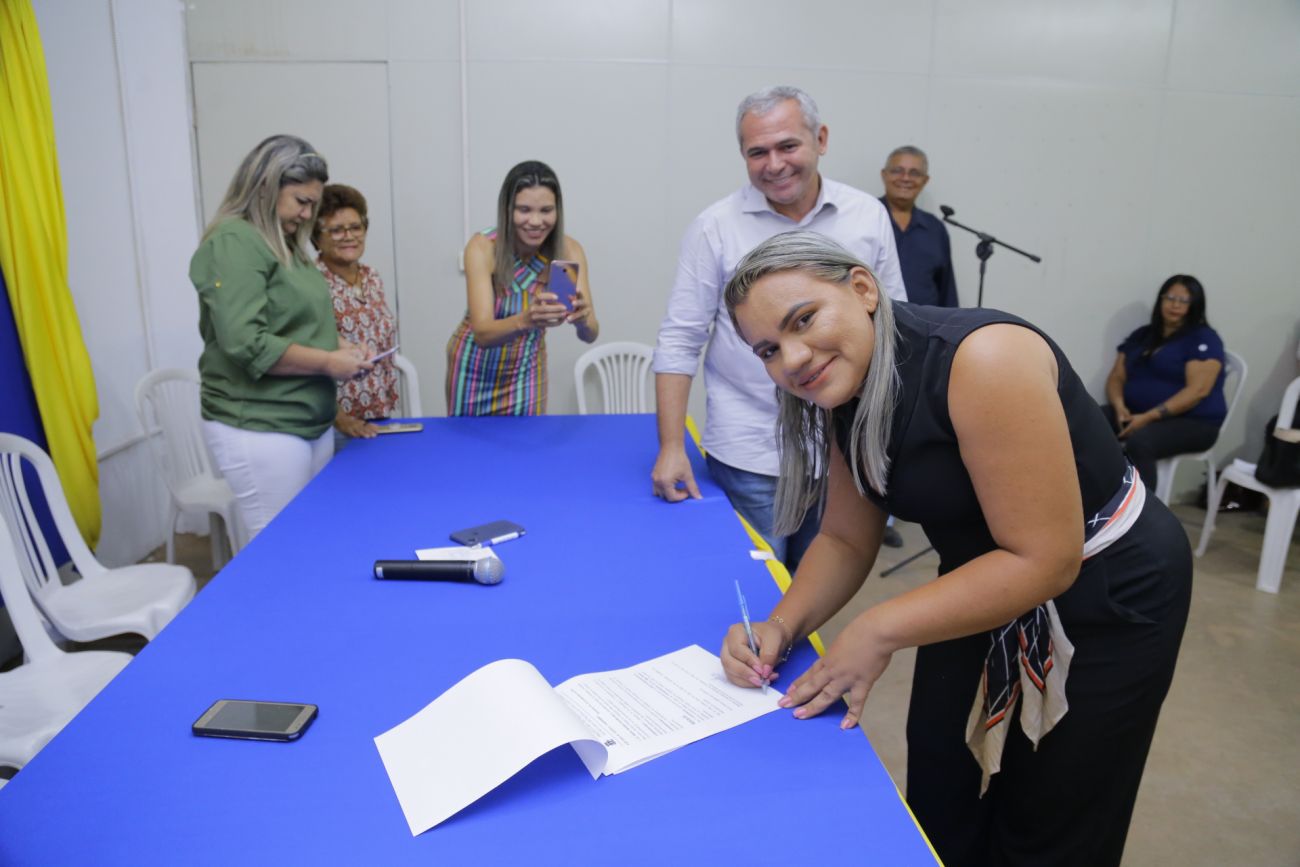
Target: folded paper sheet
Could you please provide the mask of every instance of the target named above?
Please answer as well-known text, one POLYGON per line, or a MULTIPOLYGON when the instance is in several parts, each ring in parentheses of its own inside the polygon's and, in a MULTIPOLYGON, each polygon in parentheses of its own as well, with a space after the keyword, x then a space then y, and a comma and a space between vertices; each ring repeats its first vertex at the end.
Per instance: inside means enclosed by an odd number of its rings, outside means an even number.
POLYGON ((492 558, 500 559, 492 548, 487 547, 448 546, 420 549, 416 550, 417 559, 432 561, 453 561, 457 560, 470 561, 492 558))
POLYGON ((483 796, 545 753, 565 743, 571 744, 593 777, 622 772, 692 742, 723 731, 776 709, 780 693, 741 688, 727 682, 717 656, 695 645, 626 669, 575 676, 553 689, 535 667, 519 659, 499 660, 470 674, 416 714, 374 739, 413 835, 430 829, 483 796))

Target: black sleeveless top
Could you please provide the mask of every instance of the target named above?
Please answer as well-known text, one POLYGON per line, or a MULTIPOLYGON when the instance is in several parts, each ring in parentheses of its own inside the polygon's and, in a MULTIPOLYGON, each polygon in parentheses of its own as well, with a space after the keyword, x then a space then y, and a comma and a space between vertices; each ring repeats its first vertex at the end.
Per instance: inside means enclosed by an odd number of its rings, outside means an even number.
MULTIPOLYGON (((1128 463, 1114 434, 1059 347, 1039 329, 1012 315, 990 309, 929 307, 894 302, 898 338, 895 362, 901 381, 887 453, 891 461, 884 498, 863 483, 869 498, 892 515, 920 524, 941 559, 940 575, 996 548, 960 453, 948 409, 948 389, 952 360, 960 343, 974 330, 989 324, 1008 323, 1028 327, 1048 341, 1059 368, 1058 391, 1068 424, 1081 490, 1084 516, 1097 513, 1119 489, 1128 463)), ((847 460, 849 432, 858 403, 856 399, 834 410, 831 424, 836 441, 847 460)), ((1016 413, 1016 406, 1007 406, 1005 412, 1016 413)))

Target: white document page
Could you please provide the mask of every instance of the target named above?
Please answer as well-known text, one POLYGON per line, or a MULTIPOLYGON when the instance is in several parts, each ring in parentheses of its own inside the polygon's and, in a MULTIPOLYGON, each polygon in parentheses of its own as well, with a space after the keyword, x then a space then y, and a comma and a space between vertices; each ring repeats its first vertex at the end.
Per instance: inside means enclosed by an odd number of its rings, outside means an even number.
MULTIPOLYGON (((416 714, 374 739, 413 836, 432 828, 474 802, 554 747, 593 737, 531 663, 515 659, 495 661, 470 674, 416 714)), ((592 741, 580 754, 603 758, 603 749, 592 741)))
POLYGON ((626 669, 576 676, 552 689, 533 665, 517 659, 498 660, 471 673, 417 713, 374 739, 413 836, 432 828, 488 793, 540 756, 562 744, 571 744, 593 777, 617 773, 775 710, 780 693, 739 687, 726 681, 718 657, 695 645, 626 669))
POLYGON ((777 709, 781 693, 737 686, 726 680, 718 657, 695 644, 686 648, 625 669, 575 676, 557 686, 554 690, 582 720, 609 753, 602 768, 596 768, 580 748, 578 753, 593 774, 617 774, 698 740, 726 730, 777 709))
POLYGON ((473 561, 490 558, 499 559, 498 555, 489 547, 476 548, 464 546, 449 546, 415 550, 417 559, 435 561, 446 561, 450 560, 473 561))

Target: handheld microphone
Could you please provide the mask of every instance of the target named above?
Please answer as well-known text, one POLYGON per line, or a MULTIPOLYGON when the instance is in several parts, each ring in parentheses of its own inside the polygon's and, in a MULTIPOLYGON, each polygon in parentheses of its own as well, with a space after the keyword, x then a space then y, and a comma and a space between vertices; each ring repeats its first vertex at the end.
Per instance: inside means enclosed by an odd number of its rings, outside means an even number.
POLYGON ((477 560, 449 560, 437 561, 415 560, 379 560, 374 563, 374 577, 378 579, 474 582, 485 585, 496 585, 502 580, 505 566, 502 560, 496 557, 485 557, 477 560))
POLYGON ((940 210, 945 218, 950 217, 955 213, 954 209, 949 206, 945 205, 941 205, 940 210))

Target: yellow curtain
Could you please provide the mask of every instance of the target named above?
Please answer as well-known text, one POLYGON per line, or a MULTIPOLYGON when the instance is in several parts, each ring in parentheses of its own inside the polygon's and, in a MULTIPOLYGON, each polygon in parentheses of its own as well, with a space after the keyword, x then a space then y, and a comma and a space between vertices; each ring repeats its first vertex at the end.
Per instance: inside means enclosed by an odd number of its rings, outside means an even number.
POLYGON ((45 60, 31 0, 0 0, 0 262, 50 452, 78 526, 92 550, 97 543, 101 520, 96 452, 91 428, 99 413, 94 380, 67 280, 67 237, 45 60))

